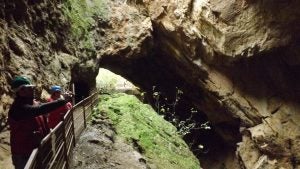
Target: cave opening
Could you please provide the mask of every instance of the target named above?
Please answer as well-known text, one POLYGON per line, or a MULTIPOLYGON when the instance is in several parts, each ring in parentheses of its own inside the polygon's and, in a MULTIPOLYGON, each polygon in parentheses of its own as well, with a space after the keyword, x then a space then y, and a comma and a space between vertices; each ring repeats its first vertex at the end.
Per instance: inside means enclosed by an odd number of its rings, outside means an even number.
POLYGON ((131 81, 130 81, 120 75, 116 74, 113 72, 109 70, 104 68, 100 68, 98 72, 98 74, 96 78, 96 87, 98 91, 99 89, 101 93, 107 93, 122 92, 124 93, 136 95, 138 98, 140 93, 138 86, 137 88, 131 81))

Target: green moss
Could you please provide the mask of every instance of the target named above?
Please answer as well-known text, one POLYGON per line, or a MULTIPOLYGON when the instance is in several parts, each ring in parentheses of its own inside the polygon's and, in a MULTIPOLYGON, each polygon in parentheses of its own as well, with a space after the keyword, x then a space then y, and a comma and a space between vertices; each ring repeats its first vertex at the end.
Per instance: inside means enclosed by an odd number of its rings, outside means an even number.
POLYGON ((102 95, 99 107, 100 112, 104 112, 113 122, 116 128, 117 134, 130 142, 135 142, 146 157, 148 162, 154 164, 161 169, 196 169, 200 168, 199 163, 186 144, 176 132, 176 128, 170 123, 166 121, 154 111, 151 107, 140 102, 135 96, 118 93, 120 94, 106 95, 102 95))
POLYGON ((104 19, 107 15, 108 10, 107 7, 105 0, 65 0, 62 7, 65 16, 70 20, 71 26, 72 35, 73 35, 75 39, 79 40, 81 42, 80 44, 82 48, 93 49, 94 47, 94 40, 91 31, 92 28, 96 23, 95 19, 100 18, 104 19))

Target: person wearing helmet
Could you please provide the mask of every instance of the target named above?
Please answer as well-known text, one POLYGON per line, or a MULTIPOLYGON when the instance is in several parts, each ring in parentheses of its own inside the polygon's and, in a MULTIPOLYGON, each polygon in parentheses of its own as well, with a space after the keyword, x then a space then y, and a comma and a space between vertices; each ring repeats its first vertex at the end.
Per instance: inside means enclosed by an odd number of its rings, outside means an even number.
MULTIPOLYGON (((71 102, 68 102, 64 105, 63 105, 56 109, 50 112, 48 116, 48 123, 49 127, 53 129, 63 118, 66 113, 72 108, 72 106, 71 102)), ((51 96, 47 101, 50 102, 54 101, 60 98, 63 98, 62 93, 62 88, 59 86, 55 85, 50 88, 51 96)))
POLYGON ((8 122, 10 126, 10 142, 12 158, 13 164, 16 169, 20 169, 25 167, 27 161, 33 149, 39 145, 42 134, 48 134, 43 132, 47 132, 46 124, 48 124, 39 118, 39 116, 50 112, 67 103, 71 98, 71 96, 67 96, 66 98, 57 99, 57 100, 50 103, 39 104, 35 104, 34 99, 35 92, 34 90, 35 86, 34 86, 27 77, 19 76, 14 78, 11 84, 11 88, 14 90, 16 95, 14 101, 11 106, 8 113, 8 122))

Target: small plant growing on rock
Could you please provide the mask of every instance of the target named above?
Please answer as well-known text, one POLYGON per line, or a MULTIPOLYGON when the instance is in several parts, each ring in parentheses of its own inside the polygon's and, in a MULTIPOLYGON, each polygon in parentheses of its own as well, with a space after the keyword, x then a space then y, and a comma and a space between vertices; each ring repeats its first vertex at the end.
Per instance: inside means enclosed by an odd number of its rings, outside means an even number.
POLYGON ((192 131, 190 130, 209 130, 212 128, 209 126, 209 122, 207 122, 203 123, 199 126, 195 120, 193 120, 193 116, 198 112, 195 108, 191 108, 189 114, 190 112, 190 116, 186 119, 180 121, 178 116, 176 114, 176 108, 184 92, 177 87, 176 86, 176 91, 174 101, 169 101, 168 98, 162 98, 162 93, 156 90, 156 86, 153 86, 152 90, 153 92, 152 96, 154 100, 154 105, 157 112, 170 122, 177 127, 178 131, 176 132, 182 136, 184 136, 192 131))

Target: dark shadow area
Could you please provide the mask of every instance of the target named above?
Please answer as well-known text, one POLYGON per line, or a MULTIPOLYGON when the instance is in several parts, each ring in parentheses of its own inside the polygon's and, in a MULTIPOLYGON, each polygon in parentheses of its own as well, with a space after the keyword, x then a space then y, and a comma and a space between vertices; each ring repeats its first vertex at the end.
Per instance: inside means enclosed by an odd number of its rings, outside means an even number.
MULTIPOLYGON (((181 91, 181 89, 174 87, 169 86, 168 93, 166 89, 163 92, 159 91, 153 91, 153 93, 149 100, 153 108, 168 121, 174 125, 177 129, 178 133, 183 136, 184 141, 188 144, 189 148, 200 161, 202 167, 211 169, 218 168, 222 168, 223 164, 225 167, 225 160, 226 161, 234 161, 235 157, 236 143, 242 140, 238 135, 236 139, 230 144, 224 140, 218 132, 218 128, 220 128, 225 131, 226 131, 232 135, 237 135, 233 133, 239 133, 239 124, 238 122, 230 124, 227 123, 223 124, 220 123, 216 124, 212 124, 208 119, 206 115, 201 111, 196 109, 189 98, 190 94, 186 89, 180 94, 178 94, 178 90, 181 91), (159 92, 159 98, 155 95, 159 92)), ((227 165, 233 164, 233 162, 228 162, 231 164, 226 164, 227 165)), ((157 86, 156 87, 157 89, 162 88, 157 86)), ((189 89, 193 90, 191 87, 189 89)))
POLYGON ((84 82, 76 82, 74 83, 75 89, 75 103, 77 103, 84 99, 85 98, 89 96, 90 88, 88 84, 84 82))
POLYGON ((236 88, 246 94, 255 98, 267 98, 276 97, 293 102, 300 99, 300 91, 299 87, 300 83, 300 61, 299 57, 300 39, 296 43, 292 44, 288 47, 283 47, 275 49, 271 51, 265 52, 254 56, 250 58, 242 58, 237 60, 226 66, 222 66, 216 67, 217 72, 222 72, 223 75, 232 80, 236 88))

